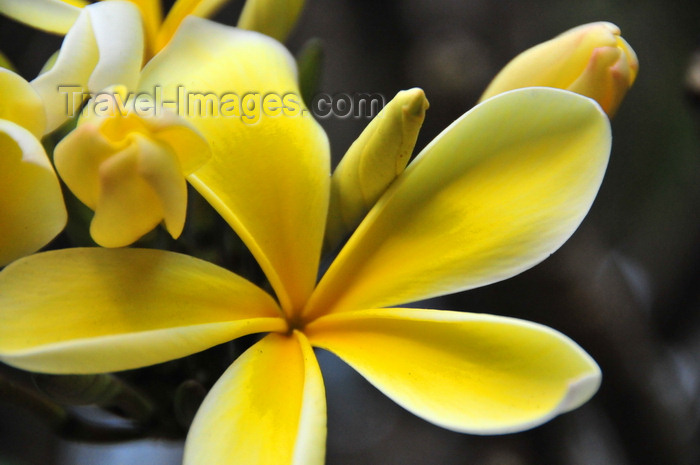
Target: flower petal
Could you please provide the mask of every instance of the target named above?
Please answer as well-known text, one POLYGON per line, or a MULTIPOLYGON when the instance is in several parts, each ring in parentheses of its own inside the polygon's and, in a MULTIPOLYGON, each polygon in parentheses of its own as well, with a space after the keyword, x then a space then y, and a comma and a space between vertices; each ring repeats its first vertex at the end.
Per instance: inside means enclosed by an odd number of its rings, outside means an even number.
POLYGON ((596 100, 609 116, 613 116, 634 79, 632 76, 634 72, 622 48, 601 47, 593 50, 587 67, 576 80, 569 86, 568 90, 587 96, 596 100))
MULTIPOLYGON (((174 153, 168 147, 146 139, 140 139, 141 151, 141 159, 140 174, 153 190, 159 200, 165 226, 167 230, 173 238, 178 238, 184 227, 186 215, 187 197, 187 185, 180 166, 174 153)), ((133 137, 138 140, 136 136, 133 137)))
MULTIPOLYGON (((143 123, 143 129, 149 133, 153 138, 163 144, 169 145, 178 159, 183 174, 189 175, 204 165, 212 157, 208 141, 185 119, 169 111, 164 111, 158 114, 146 114, 140 118, 139 123, 143 123)), ((117 132, 121 129, 116 127, 117 132)))
POLYGON ((27 81, 17 74, 7 69, 0 68, 0 119, 8 120, 17 124, 30 131, 36 138, 40 138, 44 134, 45 124, 44 111, 43 104, 39 96, 27 81))
POLYGON ((595 101, 558 89, 531 88, 501 94, 477 106, 449 127, 430 144, 378 202, 348 242, 320 283, 306 310, 309 318, 328 312, 389 306, 478 287, 511 277, 539 263, 563 244, 578 226, 589 209, 601 183, 609 155, 611 139, 608 119, 595 101))
POLYGON ((184 226, 187 200, 187 186, 174 153, 169 147, 151 140, 138 134, 132 134, 133 142, 126 149, 106 160, 99 166, 100 192, 95 208, 95 215, 90 227, 90 233, 96 242, 105 247, 121 247, 131 244, 150 231, 164 219, 167 230, 175 239, 179 236, 184 226))
POLYGON ((79 0, 72 0, 68 1, 60 0, 0 0, 0 12, 5 15, 16 20, 36 28, 50 32, 63 34, 67 32, 79 16, 81 8, 87 3, 79 0))
POLYGON ((98 373, 137 368, 185 356, 244 335, 264 331, 283 331, 286 327, 273 298, 247 281, 220 267, 188 256, 158 250, 126 249, 75 248, 36 254, 14 262, 0 274, 0 361, 23 369, 53 373, 98 373))
POLYGON ((578 407, 590 398, 599 387, 601 376, 598 366, 579 346, 565 336, 547 327, 516 319, 487 315, 445 311, 392 308, 343 313, 324 317, 310 324, 305 331, 312 345, 326 349, 336 354, 396 402, 420 417, 447 429, 475 434, 498 434, 525 430, 545 422, 557 415, 578 407))
POLYGON ((0 232, 0 266, 4 266, 11 261, 36 251, 45 245, 59 233, 66 224, 67 216, 58 179, 42 146, 35 136, 21 126, 6 120, 0 120, 0 232))
POLYGON ((32 85, 45 102, 47 115, 47 131, 52 131, 76 113, 88 91, 95 92, 112 85, 122 84, 130 89, 135 88, 142 63, 144 50, 143 23, 137 6, 127 2, 109 1, 93 4, 85 7, 65 38, 55 63, 52 68, 32 81, 32 85))
POLYGON ((323 465, 325 455, 326 413, 323 382, 314 353, 303 334, 296 332, 289 336, 271 333, 242 355, 224 374, 214 386, 197 413, 186 442, 184 464, 228 465, 234 463, 238 465, 323 465))
POLYGON ((101 190, 99 172, 101 164, 105 162, 109 156, 120 150, 124 149, 125 144, 112 141, 102 136, 97 125, 85 124, 79 126, 60 141, 54 149, 54 162, 58 173, 69 188, 78 199, 93 210, 96 208, 101 190))
MULTIPOLYGON (((126 0, 134 4, 139 8, 143 20, 145 36, 146 47, 149 52, 153 52, 153 49, 158 31, 162 23, 163 18, 162 7, 162 0, 126 0)), ((152 55, 145 58, 149 59, 152 55)))
POLYGON ((257 33, 239 30, 194 17, 187 17, 168 47, 146 65, 140 87, 143 91, 161 87, 163 102, 180 102, 179 113, 187 118, 212 145, 212 158, 188 179, 194 186, 234 228, 255 256, 271 283, 283 308, 288 312, 301 309, 315 284, 329 195, 329 150, 326 135, 304 107, 298 93, 293 59, 280 43, 257 33), (218 116, 203 114, 192 105, 195 93, 209 94, 214 103, 212 109, 218 116), (273 112, 260 101, 267 95, 284 96, 285 111, 273 112), (238 115, 225 109, 224 100, 240 103, 238 115), (189 96, 190 107, 184 101, 185 95, 189 96), (249 111, 247 104, 256 105, 249 111))

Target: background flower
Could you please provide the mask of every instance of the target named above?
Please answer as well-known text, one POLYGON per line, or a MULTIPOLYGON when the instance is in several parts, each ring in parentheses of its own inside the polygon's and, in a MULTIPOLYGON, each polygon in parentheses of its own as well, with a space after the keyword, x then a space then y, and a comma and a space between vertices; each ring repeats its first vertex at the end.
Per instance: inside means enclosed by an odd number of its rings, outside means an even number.
POLYGON ((0 267, 18 258, 36 251, 55 237, 65 226, 67 217, 60 186, 52 165, 40 141, 45 129, 44 106, 40 97, 22 77, 7 69, 0 68, 0 231, 0 267))

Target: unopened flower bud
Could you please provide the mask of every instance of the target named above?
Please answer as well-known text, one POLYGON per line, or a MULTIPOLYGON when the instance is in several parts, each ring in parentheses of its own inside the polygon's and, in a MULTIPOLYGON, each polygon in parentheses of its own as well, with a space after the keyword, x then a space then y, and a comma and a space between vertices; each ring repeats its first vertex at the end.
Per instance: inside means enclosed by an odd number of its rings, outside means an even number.
POLYGON ((503 92, 519 88, 536 86, 553 87, 572 91, 596 100, 610 117, 614 114, 625 94, 635 80, 638 70, 638 62, 636 54, 626 41, 620 35, 620 29, 610 22, 596 22, 577 27, 524 52, 511 61, 493 80, 481 98, 483 100, 503 92))
POLYGON ((185 177, 203 164, 211 155, 208 142, 184 119, 158 106, 144 94, 128 94, 123 86, 118 86, 97 94, 87 105, 88 113, 80 119, 78 126, 56 146, 54 160, 58 173, 77 198, 96 212, 89 229, 93 238, 100 246, 119 247, 131 244, 163 221, 168 232, 176 239, 183 229, 186 213, 187 189, 185 177))
POLYGON ((429 104, 422 89, 415 88, 399 92, 368 125, 346 153, 332 176, 331 195, 326 236, 326 247, 331 248, 337 245, 346 233, 354 229, 398 175, 402 173, 408 162, 413 150, 429 104))

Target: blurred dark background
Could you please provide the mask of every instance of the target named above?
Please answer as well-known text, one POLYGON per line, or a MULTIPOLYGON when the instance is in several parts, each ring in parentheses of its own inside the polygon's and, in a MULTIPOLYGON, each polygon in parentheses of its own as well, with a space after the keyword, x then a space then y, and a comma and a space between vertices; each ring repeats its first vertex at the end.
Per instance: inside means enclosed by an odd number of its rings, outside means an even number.
MULTIPOLYGON (((453 433, 428 424, 396 406, 333 356, 319 352, 326 384, 329 418, 327 465, 694 465, 700 462, 700 147, 700 68, 692 81, 693 55, 700 44, 700 5, 695 1, 628 0, 575 2, 558 0, 502 1, 485 0, 395 1, 308 0, 306 11, 287 44, 294 53, 312 36, 324 40, 325 62, 320 91, 331 93, 378 92, 390 98, 400 89, 423 87, 431 104, 415 153, 451 122, 473 106, 493 75, 516 54, 579 24, 601 20, 614 22, 640 57, 639 77, 613 120, 613 152, 601 192, 580 229, 556 254, 535 268, 505 282, 428 302, 431 307, 514 316, 549 325, 572 337, 600 363, 604 377, 600 392, 586 405, 529 432, 502 436, 478 437, 453 433)), ((0 465, 171 464, 180 461, 179 441, 137 442, 124 445, 86 445, 58 440, 36 416, 0 397, 0 465)), ((0 46, 26 78, 33 78, 46 58, 60 45, 60 39, 31 31, 0 17, 0 46)), ((367 119, 330 119, 321 122, 330 136, 335 163, 366 124, 367 119)), ((242 3, 238 0, 216 16, 221 21, 233 25, 242 3)))

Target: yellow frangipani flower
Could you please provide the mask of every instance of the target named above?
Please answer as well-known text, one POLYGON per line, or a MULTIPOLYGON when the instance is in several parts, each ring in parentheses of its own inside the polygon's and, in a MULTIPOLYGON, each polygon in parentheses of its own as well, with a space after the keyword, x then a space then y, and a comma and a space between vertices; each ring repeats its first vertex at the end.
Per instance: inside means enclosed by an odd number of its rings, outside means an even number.
MULTIPOLYGON (((137 6, 141 13, 146 42, 146 61, 160 51, 170 40, 184 18, 189 15, 209 18, 230 0, 176 0, 164 18, 162 8, 162 0, 124 0, 137 6)), ((37 28, 55 33, 65 34, 79 17, 82 8, 91 4, 85 0, 0 0, 0 13, 37 28)), ((296 22, 306 0, 247 0, 240 17, 238 27, 262 32, 279 40, 284 40, 296 22)), ((140 20, 132 24, 141 24, 140 20)), ((122 26, 129 23, 118 23, 122 26)))
MULTIPOLYGON (((228 270, 192 257, 159 250, 82 248, 52 251, 20 259, 0 273, 0 360, 19 368, 52 373, 94 373, 131 369, 181 357, 250 333, 269 333, 236 360, 215 384, 197 414, 186 441, 184 463, 190 465, 321 465, 324 460, 326 425, 323 381, 312 347, 324 348, 338 355, 392 399, 415 414, 447 429, 478 434, 506 433, 531 428, 582 404, 598 390, 601 374, 595 362, 574 342, 552 329, 516 319, 488 315, 392 306, 489 284, 518 274, 546 258, 572 234, 587 212, 599 188, 608 160, 611 139, 608 119, 593 100, 563 90, 539 88, 507 92, 475 107, 455 122, 424 149, 375 204, 320 281, 316 282, 329 200, 329 146, 324 132, 306 111, 291 116, 262 114, 254 125, 237 118, 189 116, 189 120, 212 145, 212 158, 188 179, 236 231, 259 262, 274 291, 274 297, 228 270)), ((139 87, 162 86, 164 99, 173 100, 179 85, 215 93, 258 90, 261 95, 298 93, 293 59, 281 45, 268 37, 187 17, 169 45, 145 67, 139 87)))
MULTIPOLYGON (((163 19, 161 0, 103 0, 97 3, 90 3, 84 0, 0 0, 0 13, 39 29, 66 35, 64 43, 53 64, 32 83, 46 104, 48 122, 46 132, 52 131, 74 114, 83 102, 85 94, 98 92, 111 85, 123 85, 132 90, 138 79, 138 70, 167 44, 185 17, 189 15, 207 17, 212 15, 229 0, 177 0, 163 19)), ((238 24, 240 28, 262 32, 279 40, 284 40, 295 24, 304 5, 304 0, 247 0, 238 24)))
MULTIPOLYGON (((109 3, 121 3, 128 2, 134 4, 140 12, 140 18, 134 18, 126 22, 119 21, 117 26, 130 28, 136 26, 142 29, 145 34, 146 52, 146 60, 151 57, 166 45, 184 17, 191 14, 202 16, 209 16, 229 0, 177 0, 167 16, 163 18, 161 0, 109 0, 109 3)), ((0 12, 12 18, 39 29, 54 33, 66 34, 78 19, 83 9, 93 3, 85 0, 0 0, 0 12)), ((102 1, 107 4, 107 0, 102 1)))
POLYGON ((45 245, 59 233, 66 224, 67 216, 59 183, 50 161, 39 139, 44 133, 45 124, 43 102, 27 81, 12 71, 0 67, 0 267, 20 257, 34 252, 45 245))
POLYGON ((635 52, 620 35, 620 29, 614 24, 607 22, 597 22, 576 27, 550 40, 525 51, 514 59, 496 76, 482 96, 481 101, 508 90, 532 86, 545 86, 566 89, 594 99, 599 103, 610 117, 614 114, 627 91, 635 81, 639 65, 635 52))
MULTIPOLYGON (((42 134, 51 131, 76 114, 88 96, 98 93, 97 98, 111 97, 98 116, 94 111, 81 119, 80 125, 56 146, 54 160, 59 174, 77 197, 96 212, 91 225, 91 235, 98 244, 110 247, 129 245, 163 221, 167 230, 176 238, 181 232, 185 221, 187 188, 185 177, 203 164, 209 155, 208 144, 181 118, 158 107, 160 102, 152 102, 141 118, 135 111, 134 105, 144 106, 143 95, 138 100, 129 90, 137 87, 143 58, 143 34, 139 10, 131 3, 120 1, 105 1, 82 8, 69 30, 52 66, 30 83, 44 104, 35 109, 43 114, 35 119, 42 122, 42 134), (44 129, 44 111, 49 124, 44 129), (113 92, 114 85, 118 85, 120 92, 113 92), (117 99, 120 107, 114 109, 117 99)), ((93 109, 101 104, 92 99, 86 108, 93 109)))
POLYGON ((80 120, 76 129, 67 135, 55 148, 54 161, 58 173, 77 198, 96 212, 89 229, 92 237, 100 246, 117 247, 129 245, 154 228, 162 221, 172 237, 177 238, 184 228, 187 200, 187 185, 185 177, 201 166, 210 156, 209 144, 189 123, 174 113, 158 107, 157 102, 144 100, 149 96, 142 94, 137 98, 122 86, 116 86, 96 95, 86 106, 89 111, 80 120))

